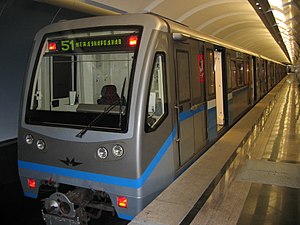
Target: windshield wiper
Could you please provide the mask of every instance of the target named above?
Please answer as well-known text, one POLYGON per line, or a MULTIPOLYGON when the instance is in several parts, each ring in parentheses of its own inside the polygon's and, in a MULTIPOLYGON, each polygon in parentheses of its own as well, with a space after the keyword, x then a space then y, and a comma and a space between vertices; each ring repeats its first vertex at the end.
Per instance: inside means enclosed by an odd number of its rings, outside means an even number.
POLYGON ((81 138, 82 138, 83 135, 90 129, 92 125, 104 116, 108 114, 113 108, 119 104, 119 101, 116 101, 107 108, 102 112, 93 120, 85 127, 75 136, 81 138))
POLYGON ((125 77, 123 82, 121 94, 119 105, 120 106, 119 111, 119 128, 121 128, 122 124, 122 106, 125 102, 124 90, 125 88, 126 81, 126 77, 125 77))
POLYGON ((119 101, 116 101, 107 108, 101 113, 85 127, 75 136, 81 138, 82 138, 83 135, 90 129, 92 125, 100 119, 107 114, 118 105, 120 106, 119 113, 119 128, 121 128, 122 124, 122 106, 125 102, 124 92, 126 81, 126 76, 123 82, 121 94, 119 101))

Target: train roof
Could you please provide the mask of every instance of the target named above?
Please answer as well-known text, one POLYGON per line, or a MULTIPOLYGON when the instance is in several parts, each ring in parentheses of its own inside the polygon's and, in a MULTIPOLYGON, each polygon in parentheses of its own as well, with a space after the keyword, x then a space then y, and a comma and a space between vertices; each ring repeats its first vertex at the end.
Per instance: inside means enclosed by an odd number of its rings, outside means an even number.
POLYGON ((281 63, 255 53, 241 47, 220 39, 200 32, 192 29, 185 25, 161 16, 156 14, 148 13, 143 14, 127 14, 121 15, 99 16, 90 17, 72 20, 64 20, 47 26, 41 29, 36 35, 36 39, 42 38, 45 33, 51 33, 60 31, 65 30, 86 28, 90 28, 100 26, 117 26, 130 25, 132 24, 137 25, 141 25, 148 28, 153 29, 160 30, 165 32, 181 34, 187 37, 189 37, 207 42, 230 49, 244 53, 258 57, 281 64, 281 63))
POLYGON ((178 22, 164 18, 168 23, 170 27, 170 32, 173 33, 180 33, 184 35, 185 36, 200 40, 211 43, 215 45, 221 46, 226 48, 229 49, 247 54, 261 58, 280 64, 282 64, 282 63, 266 57, 260 55, 254 52, 248 50, 224 40, 200 32, 192 29, 187 26, 188 25, 178 23, 178 22))

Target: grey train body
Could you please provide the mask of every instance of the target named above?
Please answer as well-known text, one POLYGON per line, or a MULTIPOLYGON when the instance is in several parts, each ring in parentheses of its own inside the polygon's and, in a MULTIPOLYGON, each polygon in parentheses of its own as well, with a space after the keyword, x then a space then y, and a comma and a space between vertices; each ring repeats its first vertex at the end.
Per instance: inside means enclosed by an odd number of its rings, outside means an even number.
POLYGON ((114 212, 121 218, 131 220, 135 216, 202 154, 252 106, 285 75, 285 67, 279 64, 257 56, 232 45, 196 32, 185 26, 152 14, 96 17, 62 22, 44 27, 35 37, 35 42, 24 83, 22 104, 19 123, 18 155, 19 173, 25 196, 45 199, 43 216, 47 224, 87 224, 89 220, 100 216, 103 210, 114 212), (108 92, 108 98, 112 99, 112 91, 116 91, 117 100, 102 107, 99 96, 108 92))

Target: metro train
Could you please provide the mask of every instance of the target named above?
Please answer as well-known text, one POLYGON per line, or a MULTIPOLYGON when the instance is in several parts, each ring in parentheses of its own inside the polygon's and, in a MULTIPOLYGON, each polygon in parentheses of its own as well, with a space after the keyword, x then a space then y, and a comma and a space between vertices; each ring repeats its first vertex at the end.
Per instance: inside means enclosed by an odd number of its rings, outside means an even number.
POLYGON ((25 196, 41 199, 43 203, 42 216, 47 224, 88 224, 91 219, 100 217, 103 211, 110 211, 122 219, 131 220, 181 174, 272 88, 286 75, 286 69, 284 65, 215 38, 202 34, 184 25, 157 15, 148 13, 95 17, 59 22, 45 27, 36 34, 34 45, 24 81, 19 123, 18 154, 18 162, 19 176, 25 196))

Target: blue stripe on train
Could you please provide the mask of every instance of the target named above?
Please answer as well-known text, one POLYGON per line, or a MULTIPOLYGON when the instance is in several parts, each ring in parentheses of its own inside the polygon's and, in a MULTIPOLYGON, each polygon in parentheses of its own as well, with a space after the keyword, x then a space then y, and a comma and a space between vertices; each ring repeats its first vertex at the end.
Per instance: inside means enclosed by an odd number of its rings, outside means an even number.
POLYGON ((140 188, 144 184, 168 149, 171 145, 174 138, 176 134, 176 129, 174 129, 161 148, 149 165, 141 177, 136 179, 123 178, 93 173, 75 170, 46 165, 18 160, 18 164, 19 168, 33 170, 53 174, 65 176, 74 178, 79 179, 105 183, 120 186, 124 186, 132 188, 140 188))
MULTIPOLYGON (((173 141, 176 136, 176 127, 171 133, 158 152, 145 171, 142 176, 136 179, 122 178, 120 177, 110 176, 99 174, 81 171, 63 168, 52 166, 35 163, 18 160, 18 164, 19 168, 33 170, 53 174, 79 179, 105 183, 108 184, 133 188, 138 188, 142 187, 151 174, 162 158, 171 145, 173 141)), ((180 113, 180 120, 181 122, 187 119, 204 110, 205 110, 205 106, 201 106, 196 110, 184 112, 180 113)))

